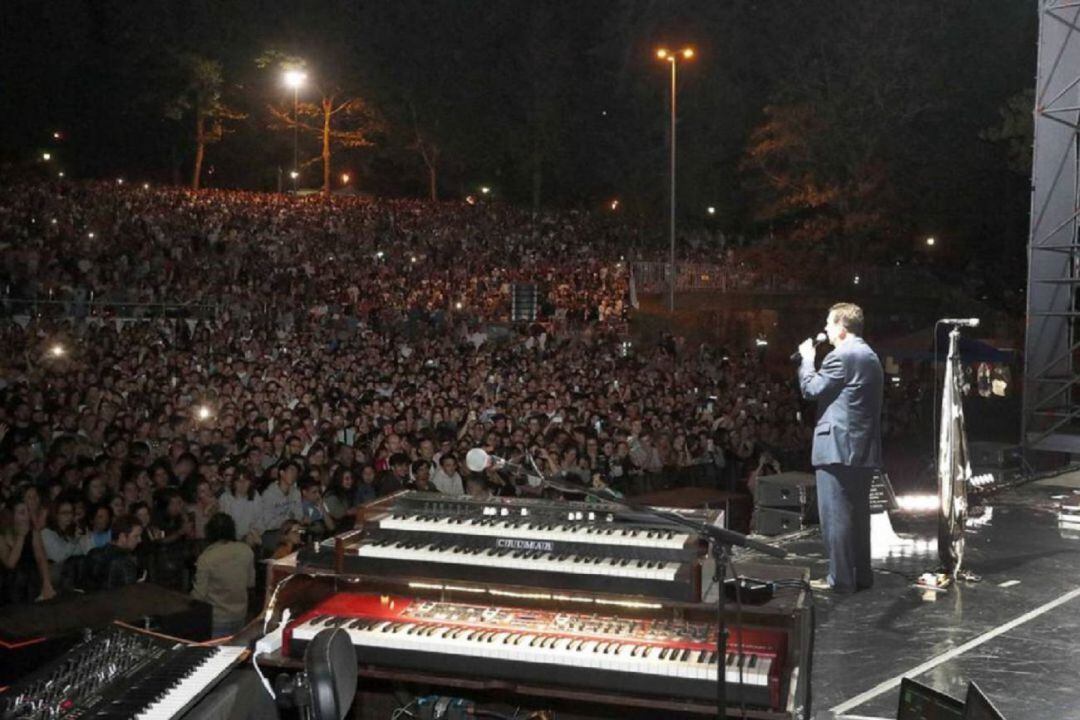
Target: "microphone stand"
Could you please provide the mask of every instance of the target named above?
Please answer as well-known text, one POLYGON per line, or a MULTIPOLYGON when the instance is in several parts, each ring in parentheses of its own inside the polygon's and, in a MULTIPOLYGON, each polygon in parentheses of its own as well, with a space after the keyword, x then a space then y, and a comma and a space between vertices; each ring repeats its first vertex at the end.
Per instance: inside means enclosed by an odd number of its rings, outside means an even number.
MULTIPOLYGON (((757 551, 776 558, 784 558, 788 553, 781 548, 750 539, 746 535, 707 523, 689 519, 678 514, 633 502, 583 486, 561 484, 551 480, 537 465, 531 454, 527 453, 527 458, 542 485, 563 493, 582 494, 597 501, 617 505, 644 516, 659 519, 668 523, 688 530, 706 539, 715 566, 713 581, 717 586, 717 604, 718 630, 716 647, 717 661, 717 717, 722 720, 727 717, 726 680, 725 662, 728 633, 724 608, 725 604, 724 583, 732 545, 736 545, 757 551)), ((741 605, 739 590, 736 583, 736 603, 741 605)), ((742 644, 742 628, 739 628, 739 648, 742 644)), ((738 693, 742 696, 741 680, 738 693)))

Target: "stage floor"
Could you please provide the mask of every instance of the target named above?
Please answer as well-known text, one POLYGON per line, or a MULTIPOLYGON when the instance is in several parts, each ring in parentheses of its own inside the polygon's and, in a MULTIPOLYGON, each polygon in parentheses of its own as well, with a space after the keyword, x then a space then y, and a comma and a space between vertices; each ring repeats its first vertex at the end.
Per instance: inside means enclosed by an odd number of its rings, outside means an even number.
MULTIPOLYGON (((811 688, 813 719, 879 720, 896 718, 900 679, 908 676, 962 700, 969 680, 975 680, 1008 720, 1080 720, 1080 538, 1058 528, 1057 509, 1063 496, 1080 503, 1080 491, 1043 484, 1026 486, 990 498, 983 518, 969 523, 963 568, 982 578, 978 582, 962 581, 942 593, 914 587, 919 574, 937 569, 936 520, 875 516, 874 554, 875 586, 851 596, 816 591, 816 625, 811 688)), ((780 541, 793 555, 788 562, 811 566, 813 578, 826 575, 820 536, 813 530, 780 541)))

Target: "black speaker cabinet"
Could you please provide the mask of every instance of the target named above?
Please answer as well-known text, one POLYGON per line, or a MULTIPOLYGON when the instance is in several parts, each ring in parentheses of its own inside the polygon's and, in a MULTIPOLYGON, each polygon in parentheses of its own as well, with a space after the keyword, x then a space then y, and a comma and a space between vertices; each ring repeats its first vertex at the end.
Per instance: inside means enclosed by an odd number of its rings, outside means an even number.
POLYGON ((809 473, 791 472, 787 472, 769 476, 758 477, 755 493, 755 504, 760 507, 783 508, 803 508, 809 506, 816 506, 816 489, 815 476, 809 473))
POLYGON ((804 516, 803 512, 797 509, 782 509, 758 506, 754 512, 753 530, 754 534, 766 536, 774 536, 804 529, 810 524, 804 516))

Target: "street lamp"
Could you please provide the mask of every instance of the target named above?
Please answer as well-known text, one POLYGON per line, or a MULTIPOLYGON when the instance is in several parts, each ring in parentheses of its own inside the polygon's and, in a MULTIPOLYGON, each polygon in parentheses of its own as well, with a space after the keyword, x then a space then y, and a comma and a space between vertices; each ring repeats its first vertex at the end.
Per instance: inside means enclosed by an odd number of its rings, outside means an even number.
POLYGON ((684 61, 692 59, 695 53, 693 49, 688 46, 676 52, 669 51, 665 48, 658 49, 656 53, 657 58, 670 64, 671 68, 670 83, 670 224, 669 295, 668 307, 669 311, 674 311, 675 303, 674 299, 676 278, 675 259, 676 194, 676 135, 677 101, 677 67, 680 59, 684 61))
POLYGON ((298 119, 298 90, 304 84, 307 79, 307 75, 304 71, 297 69, 290 69, 285 72, 283 77, 285 85, 293 90, 294 94, 294 159, 293 174, 294 180, 298 173, 298 132, 299 128, 298 119))

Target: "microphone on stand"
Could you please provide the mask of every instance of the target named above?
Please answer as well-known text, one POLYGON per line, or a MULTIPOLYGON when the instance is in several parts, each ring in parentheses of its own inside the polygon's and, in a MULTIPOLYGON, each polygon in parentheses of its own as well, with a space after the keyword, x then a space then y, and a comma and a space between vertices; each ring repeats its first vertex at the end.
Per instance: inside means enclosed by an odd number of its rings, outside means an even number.
POLYGON ((979 318, 945 318, 937 321, 938 323, 964 327, 969 327, 973 328, 979 326, 980 322, 979 318))
MULTIPOLYGON (((821 344, 827 341, 827 337, 825 333, 818 333, 814 339, 813 344, 815 349, 821 344)), ((801 353, 797 350, 789 357, 793 361, 799 360, 801 357, 801 353)))
POLYGON ((482 448, 477 447, 470 450, 466 453, 465 463, 469 470, 475 472, 483 472, 489 469, 506 469, 523 474, 527 478, 529 485, 536 487, 542 484, 542 478, 534 475, 526 468, 519 464, 510 462, 500 457, 489 454, 482 448))

